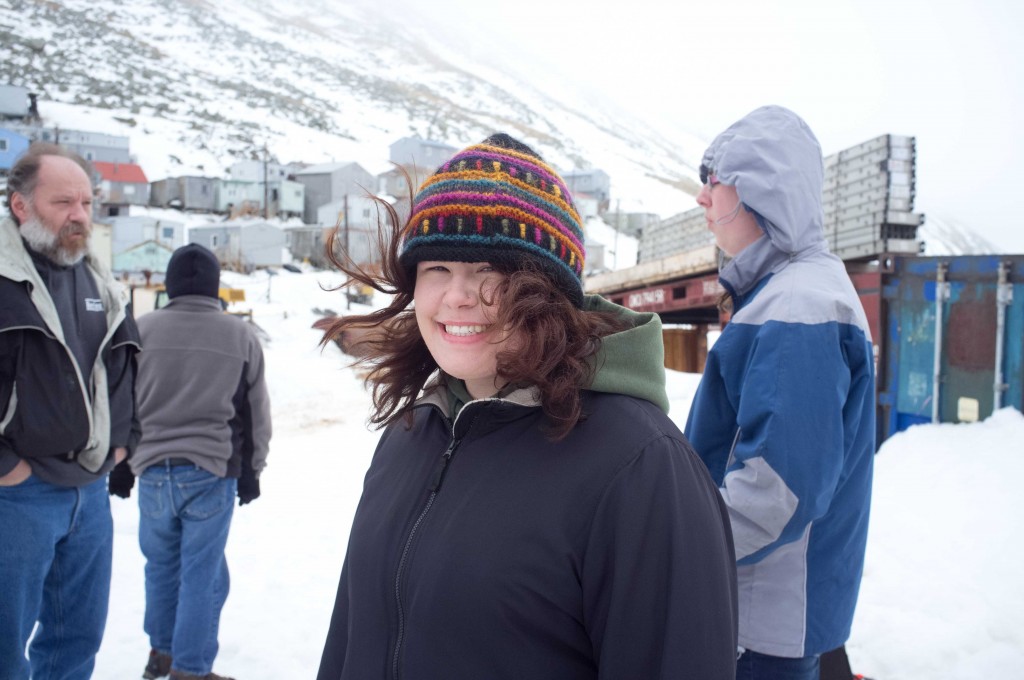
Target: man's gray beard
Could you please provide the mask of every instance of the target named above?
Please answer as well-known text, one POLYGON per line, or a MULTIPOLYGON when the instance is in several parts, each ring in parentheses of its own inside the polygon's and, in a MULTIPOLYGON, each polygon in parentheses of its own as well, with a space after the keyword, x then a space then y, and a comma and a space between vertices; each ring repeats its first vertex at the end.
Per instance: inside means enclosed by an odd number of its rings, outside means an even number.
POLYGON ((80 249, 72 251, 60 245, 61 238, 65 232, 74 227, 82 227, 77 223, 70 223, 62 228, 59 233, 54 233, 45 227, 36 216, 32 217, 22 222, 19 228, 20 233, 31 249, 57 264, 61 266, 73 266, 82 260, 88 250, 89 242, 88 237, 80 249))

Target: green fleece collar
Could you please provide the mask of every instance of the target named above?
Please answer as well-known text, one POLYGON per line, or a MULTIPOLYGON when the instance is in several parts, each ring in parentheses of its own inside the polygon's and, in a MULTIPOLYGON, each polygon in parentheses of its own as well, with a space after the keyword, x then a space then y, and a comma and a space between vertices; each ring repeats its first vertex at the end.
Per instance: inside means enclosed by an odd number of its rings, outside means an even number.
POLYGON ((589 311, 614 312, 632 324, 630 328, 603 338, 600 349, 593 361, 597 369, 589 389, 600 392, 623 394, 652 402, 667 414, 669 410, 664 364, 664 349, 660 317, 653 313, 639 313, 613 303, 597 295, 586 295, 583 309, 589 311))

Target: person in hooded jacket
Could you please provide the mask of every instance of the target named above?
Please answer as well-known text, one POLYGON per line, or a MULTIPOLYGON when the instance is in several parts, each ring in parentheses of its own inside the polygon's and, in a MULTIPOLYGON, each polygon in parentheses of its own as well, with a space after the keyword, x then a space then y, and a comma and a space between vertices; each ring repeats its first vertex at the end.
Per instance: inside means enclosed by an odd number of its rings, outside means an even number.
POLYGON ((710 352, 684 431, 712 474, 729 509, 736 549, 740 616, 738 678, 818 679, 819 655, 842 645, 849 635, 864 562, 875 442, 873 350, 865 313, 842 262, 829 252, 822 230, 823 164, 820 147, 808 125, 791 110, 769 105, 752 112, 720 134, 704 154, 700 175, 704 185, 697 198, 721 251, 731 259, 720 269, 720 280, 731 299, 733 316, 710 352))
POLYGON ((368 315, 340 318, 325 332, 324 343, 348 328, 377 328, 366 339, 375 407, 371 421, 387 425, 369 468, 355 517, 318 675, 319 680, 518 678, 561 680, 683 678, 732 679, 735 671, 736 623, 734 557, 725 507, 708 473, 667 414, 660 322, 654 314, 637 314, 582 292, 584 256, 582 223, 562 179, 531 148, 502 133, 456 153, 411 196, 412 214, 403 227, 392 207, 382 204, 393 224, 384 239, 382 273, 373 277, 349 262, 336 262, 350 277, 394 296, 390 305, 368 315))

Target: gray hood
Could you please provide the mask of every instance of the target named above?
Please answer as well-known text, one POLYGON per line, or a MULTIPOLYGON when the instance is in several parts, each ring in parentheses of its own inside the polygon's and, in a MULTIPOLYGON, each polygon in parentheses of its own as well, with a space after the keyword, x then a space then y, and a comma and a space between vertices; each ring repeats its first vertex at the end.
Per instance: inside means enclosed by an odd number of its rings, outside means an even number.
POLYGON ((763 276, 795 256, 828 249, 823 230, 822 192, 824 171, 820 144, 807 124, 793 112, 778 106, 766 106, 755 110, 718 135, 703 155, 702 163, 724 184, 735 186, 742 203, 757 215, 759 224, 766 233, 771 244, 760 241, 744 250, 722 270, 722 278, 741 294, 763 276))

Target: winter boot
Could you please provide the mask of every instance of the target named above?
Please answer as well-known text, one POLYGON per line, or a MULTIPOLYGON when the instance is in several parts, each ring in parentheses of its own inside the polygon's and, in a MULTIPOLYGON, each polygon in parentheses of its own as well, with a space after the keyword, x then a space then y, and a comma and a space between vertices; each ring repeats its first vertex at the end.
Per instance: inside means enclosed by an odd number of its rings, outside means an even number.
POLYGON ((170 680, 235 680, 215 673, 211 672, 201 676, 192 674, 177 670, 170 670, 170 680))
POLYGON ((153 680, 167 676, 170 672, 172 661, 171 656, 152 649, 149 654, 149 658, 142 677, 146 680, 153 680))

